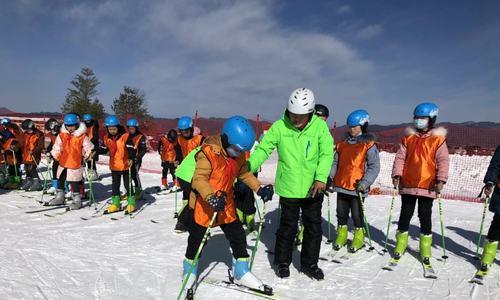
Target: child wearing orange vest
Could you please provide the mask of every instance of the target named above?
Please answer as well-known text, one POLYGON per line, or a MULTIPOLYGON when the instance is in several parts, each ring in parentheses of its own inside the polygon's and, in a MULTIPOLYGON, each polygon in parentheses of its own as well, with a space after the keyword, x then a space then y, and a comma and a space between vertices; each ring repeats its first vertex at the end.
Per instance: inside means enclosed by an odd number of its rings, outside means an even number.
MULTIPOLYGON (((82 118, 87 128, 87 132, 86 134, 90 140, 90 142, 94 145, 94 149, 97 149, 99 146, 99 122, 90 114, 83 114, 82 118)), ((98 151, 94 151, 92 155, 92 159, 87 162, 87 166, 88 172, 87 176, 93 181, 100 180, 97 172, 96 163, 99 159, 99 155, 98 151)))
POLYGON ((380 169, 380 164, 379 153, 375 143, 374 136, 367 132, 369 121, 369 114, 364 110, 356 110, 349 115, 347 119, 348 132, 345 139, 336 145, 336 149, 334 159, 331 175, 332 179, 333 191, 337 193, 337 216, 338 220, 337 235, 333 248, 338 251, 347 243, 347 238, 348 232, 347 223, 350 210, 354 225, 354 238, 348 251, 355 252, 364 247, 364 228, 363 213, 361 203, 361 197, 367 196, 370 187, 378 176, 380 169))
POLYGON ((397 242, 393 257, 398 260, 405 253, 408 242, 408 227, 418 200, 418 216, 420 220, 420 255, 424 264, 430 264, 432 237, 432 211, 433 201, 442 190, 448 178, 449 156, 446 141, 446 129, 434 127, 438 114, 438 107, 432 103, 421 103, 414 109, 414 128, 408 128, 397 153, 394 162, 392 174, 394 188, 400 190, 402 204, 396 237, 397 242))
POLYGON ((44 147, 44 138, 43 133, 36 128, 34 121, 30 119, 27 119, 22 122, 21 127, 24 132, 23 159, 24 166, 26 174, 26 179, 25 184, 20 188, 26 191, 38 191, 42 190, 42 186, 40 182, 39 176, 37 171, 37 167, 40 162, 41 158, 41 153, 44 147))
POLYGON ((93 145, 85 134, 87 129, 84 123, 80 121, 79 115, 73 113, 69 113, 64 116, 64 125, 56 139, 50 153, 53 158, 59 163, 57 171, 58 187, 55 198, 46 203, 46 205, 62 205, 65 201, 65 196, 64 187, 66 181, 68 183, 72 192, 72 201, 68 206, 70 210, 76 210, 82 208, 82 198, 79 192, 81 183, 83 179, 83 165, 90 159, 93 148, 93 145))
POLYGON ((10 119, 5 118, 1 120, 0 131, 0 153, 3 157, 6 164, 7 172, 7 177, 2 184, 0 188, 9 189, 17 189, 19 186, 21 181, 20 170, 20 166, 22 159, 21 143, 20 141, 13 132, 17 132, 17 125, 12 123, 11 123, 10 119))
POLYGON ((261 188, 259 182, 249 170, 245 157, 244 152, 249 150, 253 145, 255 137, 252 126, 244 117, 234 116, 226 121, 223 127, 221 135, 208 137, 195 157, 196 165, 192 181, 193 190, 190 195, 189 205, 194 211, 194 220, 189 229, 189 235, 185 258, 183 265, 183 279, 188 275, 186 289, 193 289, 196 282, 198 261, 194 261, 196 252, 201 243, 208 226, 220 226, 231 246, 233 257, 232 275, 236 283, 255 289, 267 292, 271 289, 249 271, 249 256, 247 250, 246 235, 241 223, 238 219, 233 194, 233 184, 236 178, 241 180, 266 201, 271 200, 273 193, 273 189, 271 185, 261 188), (217 214, 214 225, 210 223, 215 212, 217 214), (187 272, 191 269, 192 273, 187 272))
POLYGON ((120 125, 117 117, 113 115, 106 117, 104 123, 107 129, 107 131, 103 139, 103 145, 99 150, 100 154, 104 154, 109 152, 109 165, 112 176, 112 202, 108 207, 104 214, 114 213, 122 210, 121 206, 120 189, 121 179, 123 176, 123 181, 127 191, 128 199, 127 197, 128 202, 125 213, 128 214, 136 210, 136 201, 133 189, 129 180, 129 172, 133 166, 133 161, 135 154, 133 145, 129 143, 129 133, 125 132, 124 128, 120 125))
MULTIPOLYGON (((51 159, 51 155, 50 153, 60 132, 61 127, 57 120, 51 118, 47 121, 45 125, 45 129, 48 133, 50 140, 49 144, 45 150, 45 154, 49 156, 49 164, 51 159)), ((55 194, 57 190, 58 186, 57 172, 59 164, 57 160, 52 160, 52 185, 46 192, 49 194, 55 194)))
POLYGON ((134 154, 131 159, 133 162, 131 169, 131 177, 134 183, 135 196, 136 200, 142 198, 142 186, 141 186, 138 173, 142 164, 142 160, 147 151, 146 137, 139 131, 139 123, 137 119, 132 118, 127 121, 127 128, 129 136, 127 143, 128 145, 132 145, 132 149, 129 150, 134 154))
MULTIPOLYGON (((203 143, 204 137, 200 134, 195 134, 194 126, 192 118, 188 116, 184 116, 179 119, 178 124, 178 128, 180 132, 178 139, 178 143, 182 153, 182 159, 184 159, 190 152, 203 143)), ((175 227, 175 232, 186 232, 188 229, 191 222, 193 212, 191 208, 187 205, 191 188, 191 183, 185 181, 180 178, 178 180, 180 185, 183 192, 183 206, 179 213, 178 221, 175 227)))
POLYGON ((177 141, 178 137, 177 131, 175 129, 171 129, 170 131, 159 138, 158 153, 160 154, 162 163, 162 179, 161 190, 167 190, 168 187, 167 176, 170 171, 172 178, 172 189, 177 189, 176 184, 175 185, 176 179, 175 172, 177 167, 182 159, 182 154, 181 149, 177 141))

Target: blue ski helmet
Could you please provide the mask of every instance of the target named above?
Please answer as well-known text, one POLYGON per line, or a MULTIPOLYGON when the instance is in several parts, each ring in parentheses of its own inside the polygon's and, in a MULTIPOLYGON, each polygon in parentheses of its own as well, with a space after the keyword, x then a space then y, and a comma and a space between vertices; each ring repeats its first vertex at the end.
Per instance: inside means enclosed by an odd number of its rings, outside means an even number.
POLYGON ((234 116, 225 121, 222 130, 222 134, 225 134, 227 136, 229 145, 234 145, 238 147, 242 151, 249 151, 253 147, 255 140, 255 133, 253 128, 250 122, 245 118, 241 116, 234 116))
POLYGON ((348 115, 347 122, 346 121, 348 127, 362 126, 366 125, 370 122, 369 117, 368 111, 361 109, 352 112, 348 115))
POLYGON ((186 130, 193 127, 193 121, 191 117, 187 116, 184 116, 180 118, 178 122, 178 129, 181 130, 186 130))
POLYGON ((139 121, 137 119, 133 118, 132 118, 128 120, 127 123, 127 127, 134 127, 138 128, 139 126, 139 121))
POLYGON ((117 126, 119 125, 119 121, 116 115, 109 115, 111 116, 107 116, 104 121, 104 125, 107 127, 112 127, 117 126))
POLYGON ((422 103, 416 106, 414 112, 414 117, 425 117, 434 118, 438 116, 439 110, 437 105, 433 103, 425 102, 427 103, 422 103))
POLYGON ((63 121, 64 121, 64 125, 68 126, 72 126, 77 125, 80 123, 80 119, 78 115, 74 113, 69 113, 65 115, 63 121))
POLYGON ((10 118, 2 118, 0 122, 1 125, 6 125, 11 123, 11 122, 10 118))
POLYGON ((83 116, 82 117, 84 122, 88 122, 92 121, 93 117, 91 114, 83 114, 83 116))

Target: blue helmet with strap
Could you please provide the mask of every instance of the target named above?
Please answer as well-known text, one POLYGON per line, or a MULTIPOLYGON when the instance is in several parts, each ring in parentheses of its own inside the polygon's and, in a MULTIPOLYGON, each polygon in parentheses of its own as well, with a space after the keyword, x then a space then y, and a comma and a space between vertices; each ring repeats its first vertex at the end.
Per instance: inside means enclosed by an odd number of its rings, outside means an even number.
POLYGON ((63 120, 64 124, 64 125, 69 126, 74 126, 79 124, 80 123, 80 119, 78 115, 74 113, 69 113, 65 115, 63 120))
POLYGON ((368 112, 366 110, 360 109, 352 112, 348 115, 347 120, 346 122, 348 127, 363 126, 367 125, 370 121, 368 112))
POLYGON ((117 116, 115 115, 109 115, 111 116, 107 116, 104 121, 104 125, 107 127, 111 127, 118 126, 119 124, 119 120, 117 116))
POLYGON ((253 146, 255 142, 255 133, 253 127, 249 121, 245 117, 239 116, 234 116, 225 121, 222 130, 222 134, 225 134, 227 136, 229 145, 237 146, 239 150, 244 151, 249 151, 253 146))
POLYGON ((134 127, 138 128, 139 126, 139 121, 137 119, 133 118, 132 118, 128 120, 127 123, 127 127, 134 127))
POLYGON ((186 130, 193 127, 193 121, 191 117, 187 116, 184 116, 180 118, 178 122, 178 129, 181 130, 186 130))
POLYGON ((82 117, 84 122, 89 122, 93 120, 93 116, 92 115, 87 113, 88 114, 83 114, 83 116, 82 117))
POLYGON ((435 118, 438 116, 439 110, 437 105, 433 103, 427 102, 426 103, 422 103, 416 106, 414 110, 414 117, 424 117, 435 118))

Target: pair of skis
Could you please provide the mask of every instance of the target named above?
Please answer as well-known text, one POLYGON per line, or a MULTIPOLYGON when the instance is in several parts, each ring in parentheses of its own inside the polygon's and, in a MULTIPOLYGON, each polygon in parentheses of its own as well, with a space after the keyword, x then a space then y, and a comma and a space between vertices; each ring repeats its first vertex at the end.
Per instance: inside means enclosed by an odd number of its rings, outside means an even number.
MULTIPOLYGON (((420 261, 422 265, 424 278, 434 279, 438 278, 437 274, 432 265, 429 258, 424 258, 420 260, 420 261)), ((402 257, 391 257, 389 261, 382 267, 383 270, 392 271, 394 271, 397 267, 402 257)))

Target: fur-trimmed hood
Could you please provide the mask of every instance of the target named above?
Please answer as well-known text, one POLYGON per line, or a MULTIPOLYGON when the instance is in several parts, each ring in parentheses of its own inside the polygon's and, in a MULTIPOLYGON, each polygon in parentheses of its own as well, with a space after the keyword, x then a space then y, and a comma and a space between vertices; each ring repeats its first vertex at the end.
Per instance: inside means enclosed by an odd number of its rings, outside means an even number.
MULTIPOLYGON (((78 137, 84 134, 86 134, 87 130, 87 128, 84 122, 80 122, 79 127, 71 134, 74 136, 78 137)), ((60 132, 69 133, 65 126, 63 125, 60 132)))
MULTIPOLYGON (((441 136, 446 137, 447 135, 447 129, 443 127, 436 127, 425 133, 422 133, 423 136, 432 136, 430 135, 437 136, 441 136)), ((418 133, 416 129, 413 127, 407 127, 405 130, 405 134, 406 136, 413 135, 418 133)))
POLYGON ((345 140, 350 143, 352 144, 357 143, 364 143, 375 142, 376 140, 376 136, 373 134, 369 132, 367 132, 355 137, 350 136, 348 132, 346 132, 345 136, 345 140))

